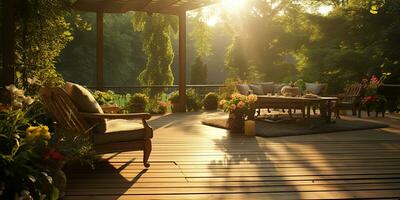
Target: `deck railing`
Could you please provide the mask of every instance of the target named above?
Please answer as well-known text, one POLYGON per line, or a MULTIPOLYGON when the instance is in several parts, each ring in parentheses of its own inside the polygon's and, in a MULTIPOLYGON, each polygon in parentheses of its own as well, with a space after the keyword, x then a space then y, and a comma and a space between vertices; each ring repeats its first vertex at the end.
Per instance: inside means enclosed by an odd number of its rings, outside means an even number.
MULTIPOLYGON (((151 86, 106 86, 105 85, 104 90, 111 90, 118 94, 123 94, 130 93, 130 94, 144 91, 147 89, 165 92, 166 93, 170 93, 179 89, 179 85, 153 85, 151 86)), ((203 96, 209 92, 213 92, 220 93, 221 91, 225 86, 226 85, 218 84, 215 84, 211 85, 186 85, 187 89, 195 89, 198 94, 202 96, 203 96)), ((95 87, 93 86, 89 86, 90 89, 95 89, 95 87)))

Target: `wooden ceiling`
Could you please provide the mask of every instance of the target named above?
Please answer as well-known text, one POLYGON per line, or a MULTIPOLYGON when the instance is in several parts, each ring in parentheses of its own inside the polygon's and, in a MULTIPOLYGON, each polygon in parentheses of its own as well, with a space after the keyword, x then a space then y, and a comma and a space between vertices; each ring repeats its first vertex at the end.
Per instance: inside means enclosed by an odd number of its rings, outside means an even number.
POLYGON ((161 13, 165 14, 178 15, 183 12, 203 7, 217 2, 219 0, 77 0, 73 5, 74 8, 78 10, 95 12, 114 13, 123 13, 129 11, 140 11, 152 13, 161 13))

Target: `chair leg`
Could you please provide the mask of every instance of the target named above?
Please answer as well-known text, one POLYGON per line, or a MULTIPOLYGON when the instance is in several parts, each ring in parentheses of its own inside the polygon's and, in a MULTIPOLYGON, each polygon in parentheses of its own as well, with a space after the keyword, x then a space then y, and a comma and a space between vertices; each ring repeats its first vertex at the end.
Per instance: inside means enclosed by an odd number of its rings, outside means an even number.
POLYGON ((356 114, 356 109, 354 108, 352 108, 352 116, 356 116, 357 112, 356 114))
POLYGON ((143 157, 143 163, 146 168, 147 168, 151 165, 148 162, 149 157, 152 150, 152 144, 150 139, 146 139, 144 142, 143 157))

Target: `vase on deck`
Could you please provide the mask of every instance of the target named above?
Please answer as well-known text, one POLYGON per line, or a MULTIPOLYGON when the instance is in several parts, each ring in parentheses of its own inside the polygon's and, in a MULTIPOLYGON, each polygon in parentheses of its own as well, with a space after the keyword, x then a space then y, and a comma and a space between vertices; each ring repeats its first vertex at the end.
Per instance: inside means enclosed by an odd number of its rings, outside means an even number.
POLYGON ((228 127, 231 132, 238 133, 242 133, 244 130, 244 121, 243 117, 239 116, 235 113, 234 112, 230 112, 227 124, 228 122, 228 127))

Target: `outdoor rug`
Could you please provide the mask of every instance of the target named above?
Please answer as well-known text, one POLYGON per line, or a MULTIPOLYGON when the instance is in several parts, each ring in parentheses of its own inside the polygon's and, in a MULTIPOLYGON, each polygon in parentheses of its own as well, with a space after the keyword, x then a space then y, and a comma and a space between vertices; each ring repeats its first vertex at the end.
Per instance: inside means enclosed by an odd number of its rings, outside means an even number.
MULTIPOLYGON (((389 126, 384 124, 373 122, 367 121, 360 119, 337 119, 332 123, 326 123, 325 121, 314 119, 310 120, 296 120, 276 122, 273 123, 260 120, 256 120, 256 135, 264 137, 274 137, 285 136, 300 135, 324 133, 360 130, 384 128, 389 126)), ((223 118, 209 118, 202 121, 203 124, 216 127, 221 128, 227 129, 227 117, 223 118)))

